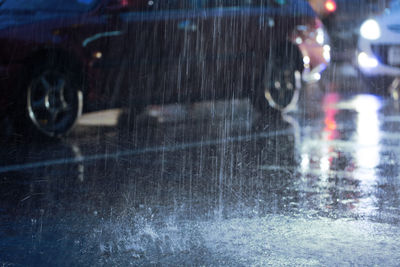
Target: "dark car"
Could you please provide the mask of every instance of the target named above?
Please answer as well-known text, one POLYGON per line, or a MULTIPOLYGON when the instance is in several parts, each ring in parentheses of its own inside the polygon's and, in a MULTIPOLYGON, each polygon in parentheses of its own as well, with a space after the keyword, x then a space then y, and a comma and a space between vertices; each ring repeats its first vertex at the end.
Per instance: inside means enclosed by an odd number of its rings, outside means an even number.
POLYGON ((216 99, 222 97, 249 97, 261 112, 269 110, 268 106, 281 110, 287 110, 296 102, 301 82, 318 80, 329 59, 329 47, 325 42, 321 23, 306 1, 294 0, 82 0, 2 0, 0 8, 0 107, 2 114, 12 118, 16 130, 31 134, 40 133, 52 137, 65 135, 73 126, 82 112, 97 109, 119 107, 128 107, 133 117, 149 104, 159 104, 216 99))

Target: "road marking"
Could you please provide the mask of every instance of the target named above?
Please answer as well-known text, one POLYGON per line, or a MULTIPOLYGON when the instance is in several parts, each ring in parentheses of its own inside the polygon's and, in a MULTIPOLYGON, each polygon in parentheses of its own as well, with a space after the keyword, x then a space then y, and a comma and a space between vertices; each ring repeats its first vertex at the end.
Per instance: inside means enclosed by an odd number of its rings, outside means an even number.
POLYGON ((29 169, 59 165, 63 165, 108 159, 114 159, 123 157, 139 155, 148 153, 163 152, 171 152, 193 148, 205 146, 219 145, 234 142, 250 141, 251 139, 268 138, 293 134, 293 129, 287 129, 279 131, 267 133, 261 133, 227 138, 223 139, 210 140, 167 146, 160 146, 131 150, 124 150, 109 154, 98 154, 85 156, 81 156, 74 158, 67 158, 27 163, 4 166, 0 167, 0 173, 4 173, 14 171, 20 171, 29 169))

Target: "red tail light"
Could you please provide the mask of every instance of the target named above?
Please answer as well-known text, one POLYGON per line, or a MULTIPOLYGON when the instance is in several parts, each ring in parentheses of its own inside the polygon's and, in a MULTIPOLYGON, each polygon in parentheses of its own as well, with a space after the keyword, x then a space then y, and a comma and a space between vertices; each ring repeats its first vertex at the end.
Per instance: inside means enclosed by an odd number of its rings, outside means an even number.
POLYGON ((328 11, 330 13, 335 12, 337 7, 336 2, 333 0, 327 0, 324 5, 324 6, 327 12, 328 11))

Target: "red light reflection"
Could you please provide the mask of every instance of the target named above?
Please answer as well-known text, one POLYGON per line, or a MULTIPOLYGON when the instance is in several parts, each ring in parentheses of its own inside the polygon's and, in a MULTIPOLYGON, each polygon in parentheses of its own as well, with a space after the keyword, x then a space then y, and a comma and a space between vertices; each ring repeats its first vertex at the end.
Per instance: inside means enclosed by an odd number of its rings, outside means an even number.
POLYGON ((340 99, 340 98, 339 94, 335 93, 330 93, 326 95, 325 96, 323 100, 323 105, 325 116, 324 121, 325 125, 324 132, 326 133, 325 138, 328 140, 333 140, 338 138, 339 137, 339 133, 337 130, 337 123, 335 117, 338 112, 336 105, 340 99))
POLYGON ((335 12, 337 7, 336 4, 336 2, 332 0, 329 0, 325 2, 325 9, 329 12, 335 12))

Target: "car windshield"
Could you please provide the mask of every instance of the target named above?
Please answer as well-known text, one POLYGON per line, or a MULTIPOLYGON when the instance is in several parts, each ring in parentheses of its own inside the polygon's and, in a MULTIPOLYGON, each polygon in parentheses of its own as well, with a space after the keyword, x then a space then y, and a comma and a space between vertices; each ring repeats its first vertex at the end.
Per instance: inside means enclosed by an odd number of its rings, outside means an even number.
POLYGON ((79 11, 77 12, 90 10, 92 8, 97 4, 98 0, 7 0, 0 2, 0 11, 17 11, 21 10, 38 11, 79 11))

